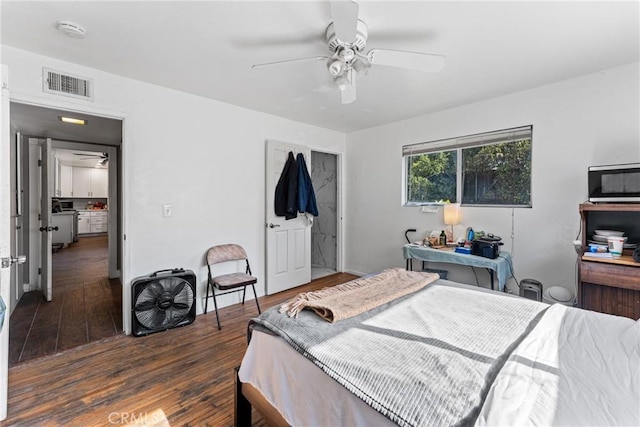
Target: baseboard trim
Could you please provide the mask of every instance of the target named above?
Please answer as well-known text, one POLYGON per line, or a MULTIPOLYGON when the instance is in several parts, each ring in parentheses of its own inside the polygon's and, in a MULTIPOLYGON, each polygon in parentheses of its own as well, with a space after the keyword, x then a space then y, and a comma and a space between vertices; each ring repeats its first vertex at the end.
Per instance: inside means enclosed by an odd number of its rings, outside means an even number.
POLYGON ((345 269, 344 272, 347 273, 359 276, 364 276, 370 273, 365 273, 354 270, 349 269, 345 269))

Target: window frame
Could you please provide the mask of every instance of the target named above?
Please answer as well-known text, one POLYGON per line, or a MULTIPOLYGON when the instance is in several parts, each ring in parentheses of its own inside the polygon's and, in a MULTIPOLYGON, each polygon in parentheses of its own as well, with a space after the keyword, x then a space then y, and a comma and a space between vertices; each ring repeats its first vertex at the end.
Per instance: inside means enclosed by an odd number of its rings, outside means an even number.
POLYGON ((494 145, 519 141, 527 139, 530 141, 530 164, 533 164, 533 125, 518 127, 463 136, 455 138, 438 140, 406 145, 402 146, 402 172, 403 170, 401 201, 402 206, 410 207, 431 206, 439 206, 444 204, 436 201, 422 202, 408 202, 409 166, 409 158, 417 155, 450 151, 456 153, 456 200, 451 200, 450 203, 460 203, 461 206, 476 207, 519 208, 532 208, 533 202, 533 167, 530 168, 529 181, 530 188, 528 204, 478 204, 462 202, 464 181, 463 168, 463 150, 477 147, 494 145))

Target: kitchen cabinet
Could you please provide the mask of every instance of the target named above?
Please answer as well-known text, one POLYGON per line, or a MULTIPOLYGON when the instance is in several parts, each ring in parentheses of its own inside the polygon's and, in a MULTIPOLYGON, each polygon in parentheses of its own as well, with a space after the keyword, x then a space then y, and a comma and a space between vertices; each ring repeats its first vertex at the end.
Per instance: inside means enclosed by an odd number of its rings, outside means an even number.
POLYGON ((108 198, 108 169, 97 168, 93 168, 91 171, 91 197, 98 198, 108 198))
POLYGON ((90 212, 88 211, 79 211, 78 222, 78 234, 84 234, 91 233, 90 224, 90 212))
POLYGON ((78 234, 87 234, 108 233, 108 210, 86 210, 84 211, 79 211, 78 230, 78 234))
POLYGON ((74 167, 73 170, 72 179, 73 197, 77 197, 108 198, 108 169, 94 168, 74 167))
POLYGON ((54 165, 54 196, 59 197, 72 197, 72 181, 73 167, 71 166, 61 164, 57 158, 55 158, 54 165))
POLYGON ((72 179, 73 175, 73 167, 66 165, 60 165, 59 188, 59 196, 64 197, 72 197, 73 193, 72 179))
MULTIPOLYGON (((640 263, 633 260, 632 253, 633 249, 629 248, 623 250, 622 256, 615 258, 594 258, 582 255, 579 264, 578 303, 579 307, 590 310, 627 317, 637 320, 640 316, 640 263)), ((607 229, 624 231, 628 238, 627 243, 640 243, 640 204, 594 204, 586 203, 579 206, 582 230, 582 246, 585 250, 596 229, 607 229)))
POLYGON ((108 212, 104 210, 100 211, 90 211, 90 229, 91 233, 106 233, 108 230, 108 212))
POLYGON ((60 190, 60 163, 58 158, 54 156, 53 159, 53 177, 54 181, 53 190, 53 196, 55 197, 60 196, 61 191, 60 190))
POLYGON ((74 197, 91 197, 91 168, 77 167, 73 167, 72 178, 72 191, 74 197))

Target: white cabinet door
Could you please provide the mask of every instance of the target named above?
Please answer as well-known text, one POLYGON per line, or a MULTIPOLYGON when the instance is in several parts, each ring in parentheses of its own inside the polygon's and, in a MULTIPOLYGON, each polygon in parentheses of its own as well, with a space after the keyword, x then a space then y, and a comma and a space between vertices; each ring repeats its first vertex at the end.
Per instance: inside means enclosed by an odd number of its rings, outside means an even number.
POLYGON ((73 167, 66 165, 60 165, 60 185, 59 189, 60 191, 59 195, 63 197, 73 197, 73 189, 72 185, 73 179, 73 167))
POLYGON ((91 197, 98 198, 108 198, 108 169, 93 168, 91 171, 91 197))
POLYGON ((108 215, 107 211, 90 211, 91 219, 90 229, 92 233, 106 233, 108 230, 108 215))
POLYGON ((54 156, 53 159, 53 166, 52 164, 53 175, 54 181, 53 196, 57 196, 56 197, 61 195, 61 178, 60 169, 61 165, 58 158, 54 156))
POLYGON ((91 197, 91 168, 77 167, 73 167, 72 178, 73 197, 91 197))
POLYGON ((78 234, 83 234, 90 233, 91 231, 91 217, 89 212, 79 212, 78 221, 78 234))
POLYGON ((106 169, 78 167, 73 167, 71 182, 73 190, 73 197, 98 198, 108 198, 108 170, 106 169))

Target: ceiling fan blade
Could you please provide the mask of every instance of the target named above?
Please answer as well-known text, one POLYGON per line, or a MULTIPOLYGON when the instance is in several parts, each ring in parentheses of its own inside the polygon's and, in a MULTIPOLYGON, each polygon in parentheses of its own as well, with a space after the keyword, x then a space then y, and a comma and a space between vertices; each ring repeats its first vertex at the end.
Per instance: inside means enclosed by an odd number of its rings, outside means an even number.
POLYGON ((428 72, 439 72, 444 67, 446 57, 441 55, 414 52, 380 49, 371 49, 367 54, 367 58, 371 64, 418 70, 428 72))
POLYGON ((270 66, 283 64, 288 63, 292 63, 307 62, 314 61, 327 60, 330 58, 326 56, 316 56, 312 57, 308 57, 295 59, 284 60, 271 62, 267 63, 255 64, 250 67, 257 70, 265 68, 270 66))
POLYGON ((350 83, 340 88, 341 92, 341 100, 342 104, 349 104, 355 101, 357 92, 356 89, 357 73, 351 68, 347 73, 347 78, 350 83))
POLYGON ((353 43, 356 39, 356 34, 359 8, 358 4, 352 1, 342 0, 335 0, 330 2, 331 8, 331 14, 336 35, 339 40, 348 43, 353 43))

